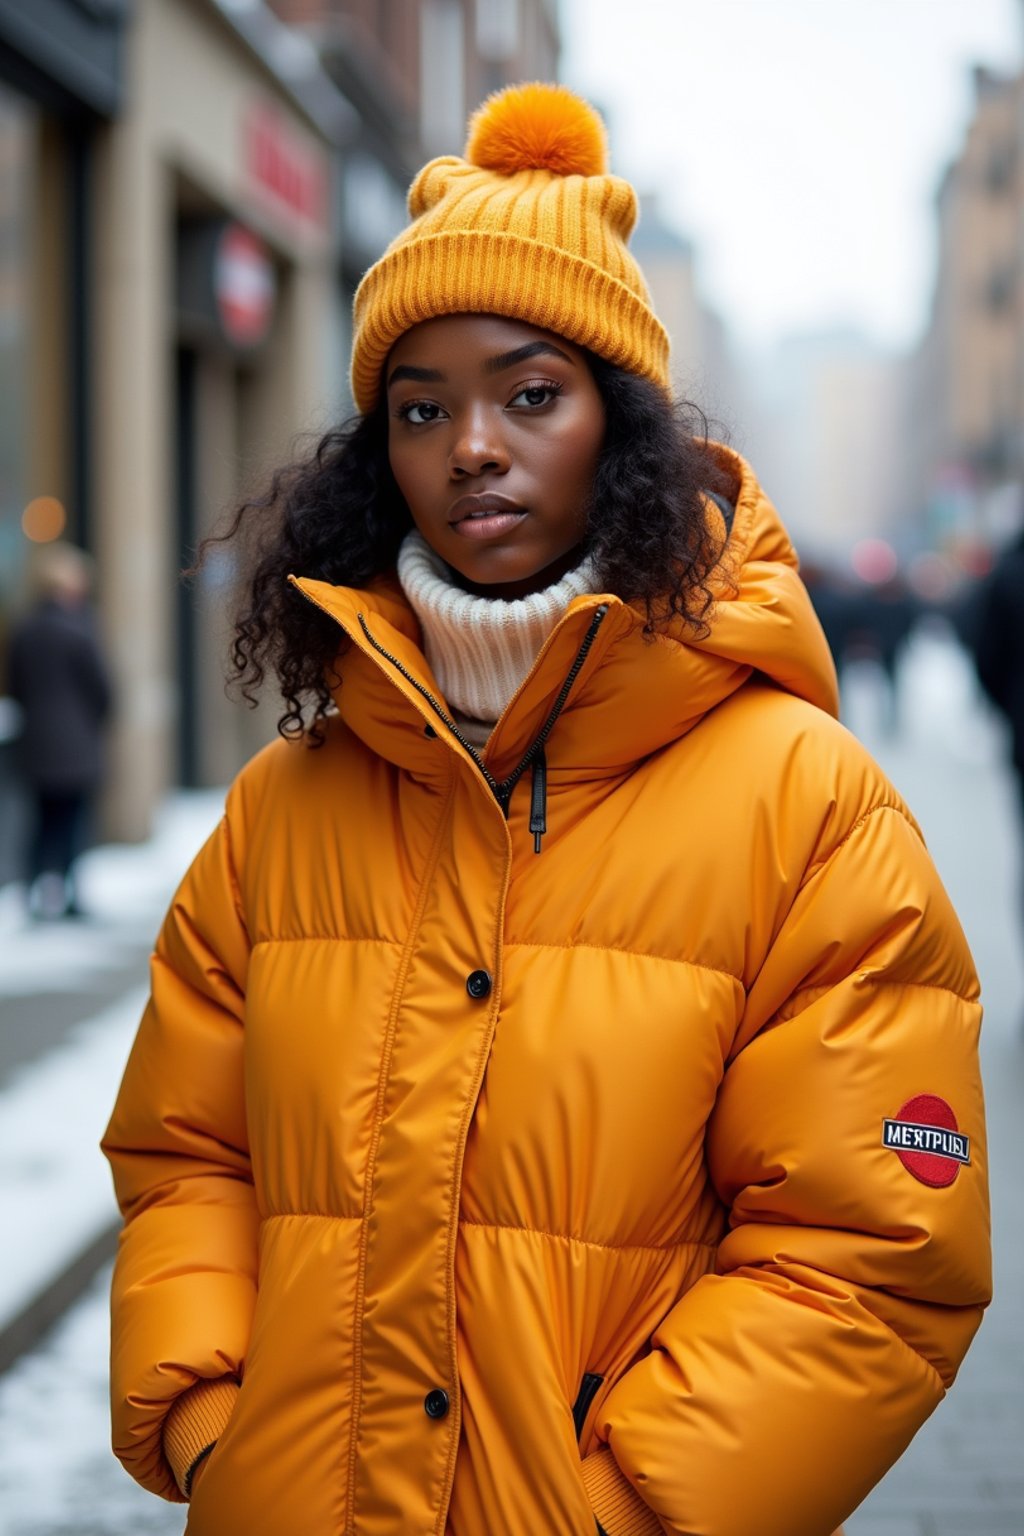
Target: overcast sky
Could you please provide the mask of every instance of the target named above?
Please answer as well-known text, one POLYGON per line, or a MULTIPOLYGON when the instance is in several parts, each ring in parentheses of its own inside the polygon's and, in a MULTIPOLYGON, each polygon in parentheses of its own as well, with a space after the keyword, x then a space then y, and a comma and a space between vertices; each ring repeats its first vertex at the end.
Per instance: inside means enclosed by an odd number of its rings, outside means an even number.
POLYGON ((1019 66, 1024 38, 1024 0, 563 0, 563 79, 602 106, 611 130, 613 167, 644 189, 657 189, 672 222, 698 246, 701 289, 743 341, 765 343, 787 333, 850 323, 884 344, 899 348, 915 340, 925 320, 934 264, 933 195, 942 169, 961 142, 973 101, 969 67, 974 60, 1007 69, 1019 66))

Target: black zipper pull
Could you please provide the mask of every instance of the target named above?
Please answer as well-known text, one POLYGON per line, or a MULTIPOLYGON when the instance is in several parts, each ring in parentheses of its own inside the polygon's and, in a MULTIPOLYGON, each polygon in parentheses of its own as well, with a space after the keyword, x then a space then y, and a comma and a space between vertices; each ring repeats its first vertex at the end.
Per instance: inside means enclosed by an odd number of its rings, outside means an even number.
POLYGON ((531 794, 531 805, 529 829, 534 835, 535 854, 541 854, 541 838, 547 832, 546 820, 546 758, 543 746, 541 746, 534 757, 532 765, 531 794))

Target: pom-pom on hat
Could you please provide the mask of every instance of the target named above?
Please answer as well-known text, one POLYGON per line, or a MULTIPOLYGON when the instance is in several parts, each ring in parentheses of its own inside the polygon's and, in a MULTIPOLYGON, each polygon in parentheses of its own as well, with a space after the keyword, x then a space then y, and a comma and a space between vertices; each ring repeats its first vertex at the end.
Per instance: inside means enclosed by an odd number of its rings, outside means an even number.
POLYGON ((509 176, 520 170, 546 169, 558 175, 605 176, 608 172, 608 154, 604 127, 596 111, 565 87, 542 84, 530 84, 502 91, 489 98, 471 119, 464 158, 475 166, 509 176))
POLYGON ((605 130, 596 111, 564 86, 537 83, 508 88, 490 97, 471 118, 464 158, 444 156, 425 165, 408 192, 412 221, 364 277, 355 297, 352 390, 358 409, 367 414, 379 400, 384 362, 402 333, 424 320, 453 313, 488 313, 521 320, 561 335, 617 365, 668 388, 668 337, 653 311, 642 273, 626 246, 637 217, 637 196, 628 182, 609 174, 605 130))

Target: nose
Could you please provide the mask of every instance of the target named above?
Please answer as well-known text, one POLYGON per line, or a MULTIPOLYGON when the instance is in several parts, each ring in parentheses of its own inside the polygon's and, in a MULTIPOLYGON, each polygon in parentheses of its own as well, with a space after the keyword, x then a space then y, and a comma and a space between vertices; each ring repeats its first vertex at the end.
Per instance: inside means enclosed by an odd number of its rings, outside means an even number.
POLYGON ((457 432, 449 452, 449 472, 453 480, 477 477, 486 473, 503 474, 509 469, 511 461, 498 418, 491 412, 481 409, 473 409, 465 412, 457 424, 457 432))

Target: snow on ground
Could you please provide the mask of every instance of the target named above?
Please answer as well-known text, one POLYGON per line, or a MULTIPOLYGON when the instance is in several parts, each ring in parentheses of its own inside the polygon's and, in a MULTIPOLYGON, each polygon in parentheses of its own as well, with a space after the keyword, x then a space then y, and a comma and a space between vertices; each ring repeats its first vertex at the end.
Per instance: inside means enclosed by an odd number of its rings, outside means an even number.
MULTIPOLYGON (((0 1328, 9 1321, 116 1217, 109 1174, 98 1147, 146 996, 144 964, 139 966, 140 985, 73 1028, 59 1047, 16 1071, 0 1097, 0 1231, 13 1235, 0 1270, 0 1328)), ((0 955, 0 1007, 34 991, 76 991, 94 974, 150 942, 179 879, 220 813, 221 795, 177 796, 160 816, 155 837, 146 845, 97 848, 83 859, 82 890, 93 919, 87 923, 28 923, 18 899, 7 899, 0 955)))
POLYGON ((9 1322, 117 1216, 109 1172, 98 1147, 147 993, 143 986, 77 1028, 63 1046, 21 1073, 0 1101, 0 1231, 18 1236, 9 1242, 0 1274, 0 1328, 9 1322))
POLYGON ((151 941, 173 891, 195 853, 217 822, 224 804, 222 791, 177 794, 166 802, 157 815, 153 837, 143 844, 102 846, 89 851, 80 862, 81 901, 90 918, 84 921, 32 922, 26 917, 24 888, 13 883, 0 889, 0 998, 30 995, 43 989, 73 991, 91 976, 117 962, 128 946, 151 941))
POLYGON ((46 1347, 25 1358, 0 1379, 0 1531, 3 1536, 180 1536, 185 1522, 185 1508, 165 1502, 138 1488, 110 1453, 107 1377, 108 1302, 110 1271, 106 1268, 80 1302, 49 1337, 46 1347))

